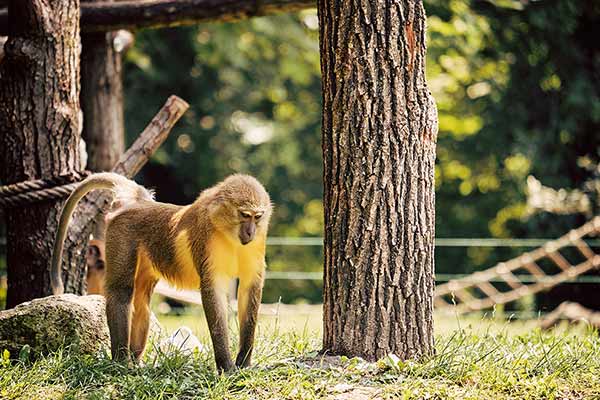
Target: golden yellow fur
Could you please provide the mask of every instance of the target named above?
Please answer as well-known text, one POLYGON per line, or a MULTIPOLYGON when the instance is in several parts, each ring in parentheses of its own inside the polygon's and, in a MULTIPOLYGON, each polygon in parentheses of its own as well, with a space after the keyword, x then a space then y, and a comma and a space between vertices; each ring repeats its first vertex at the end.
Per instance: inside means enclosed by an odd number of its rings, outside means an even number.
POLYGON ((200 287, 200 277, 197 269, 194 263, 187 230, 183 230, 176 236, 175 243, 176 267, 176 273, 171 276, 166 276, 165 279, 172 285, 181 289, 196 289, 200 287))
MULTIPOLYGON (((266 237, 263 235, 254 239, 250 244, 243 246, 237 240, 217 231, 212 237, 207 246, 207 253, 217 256, 210 258, 208 264, 214 272, 214 277, 221 281, 239 278, 243 281, 252 281, 260 277, 265 267, 264 255, 266 250, 266 237)), ((175 249, 177 269, 174 275, 163 276, 170 284, 180 289, 195 289, 200 287, 200 277, 194 263, 187 229, 177 235, 175 241, 175 249)))

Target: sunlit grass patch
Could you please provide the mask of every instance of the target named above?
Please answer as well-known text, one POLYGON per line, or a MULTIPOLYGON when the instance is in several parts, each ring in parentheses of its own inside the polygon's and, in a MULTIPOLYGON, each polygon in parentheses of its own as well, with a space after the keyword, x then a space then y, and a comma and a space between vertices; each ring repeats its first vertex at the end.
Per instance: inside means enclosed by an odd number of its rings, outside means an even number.
MULTIPOLYGON (((536 322, 512 322, 466 318, 437 317, 436 323, 444 329, 436 334, 436 352, 434 356, 418 361, 402 361, 390 355, 376 363, 369 363, 357 358, 338 357, 320 354, 320 331, 308 324, 298 329, 287 329, 302 324, 282 321, 289 316, 279 315, 263 320, 259 327, 253 367, 224 375, 215 374, 212 351, 197 351, 191 354, 165 353, 157 343, 151 344, 140 365, 128 368, 110 360, 107 354, 80 356, 70 354, 65 350, 35 361, 6 361, 0 368, 0 398, 14 399, 313 399, 389 398, 508 399, 580 399, 600 398, 600 342, 596 331, 583 327, 544 332, 534 327, 536 322)), ((205 344, 209 344, 201 326, 191 326, 205 344)), ((182 325, 200 319, 195 315, 179 319, 182 325)), ((232 340, 237 327, 232 323, 232 340)))

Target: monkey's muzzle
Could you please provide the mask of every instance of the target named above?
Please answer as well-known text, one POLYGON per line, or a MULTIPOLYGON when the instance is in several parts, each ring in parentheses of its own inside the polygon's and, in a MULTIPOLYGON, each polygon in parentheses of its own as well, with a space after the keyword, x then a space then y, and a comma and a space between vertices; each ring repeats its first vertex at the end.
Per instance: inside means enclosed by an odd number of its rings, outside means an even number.
POLYGON ((239 238, 242 244, 245 245, 252 241, 254 239, 256 231, 256 224, 252 221, 244 221, 241 225, 239 233, 239 238))

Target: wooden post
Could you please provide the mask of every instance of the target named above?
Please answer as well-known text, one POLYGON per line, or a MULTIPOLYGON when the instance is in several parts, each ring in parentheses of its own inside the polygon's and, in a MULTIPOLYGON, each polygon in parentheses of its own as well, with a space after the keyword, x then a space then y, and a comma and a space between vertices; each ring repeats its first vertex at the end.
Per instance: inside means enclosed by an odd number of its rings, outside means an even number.
MULTIPOLYGON (((81 92, 80 101, 83 114, 83 127, 82 136, 86 144, 86 150, 88 155, 87 168, 93 171, 108 171, 113 167, 123 153, 125 144, 124 133, 124 117, 121 54, 114 49, 113 42, 117 32, 104 32, 102 33, 89 33, 82 35, 81 72, 81 92)), ((99 0, 84 0, 90 2, 99 0)))

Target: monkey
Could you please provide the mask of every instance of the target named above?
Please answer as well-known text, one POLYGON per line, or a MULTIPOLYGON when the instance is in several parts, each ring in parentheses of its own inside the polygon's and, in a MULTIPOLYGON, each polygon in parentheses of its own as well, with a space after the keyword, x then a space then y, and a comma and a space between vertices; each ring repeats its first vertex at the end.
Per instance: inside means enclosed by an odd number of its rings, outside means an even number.
POLYGON ((88 246, 86 250, 86 258, 87 272, 86 276, 87 286, 87 294, 93 294, 104 295, 104 286, 106 270, 105 269, 105 254, 104 256, 105 248, 104 241, 96 239, 93 239, 88 242, 88 246))
POLYGON ((62 210, 55 242, 51 268, 51 281, 54 295, 63 293, 61 270, 63 245, 69 221, 76 205, 83 196, 94 189, 108 189, 113 191, 115 207, 108 213, 105 241, 106 273, 104 292, 106 300, 106 313, 111 341, 111 353, 114 360, 139 360, 145 348, 148 334, 150 309, 149 302, 156 283, 162 278, 176 287, 184 289, 200 289, 204 311, 213 345, 216 367, 219 372, 226 372, 235 367, 248 367, 251 362, 258 311, 261 302, 265 267, 266 237, 272 211, 272 204, 268 193, 259 181, 250 175, 234 174, 212 187, 202 191, 191 205, 181 206, 157 202, 150 191, 130 180, 114 173, 99 173, 88 176, 69 196, 62 210), (227 322, 226 293, 231 278, 239 278, 238 294, 239 348, 235 362, 231 359, 227 322))

